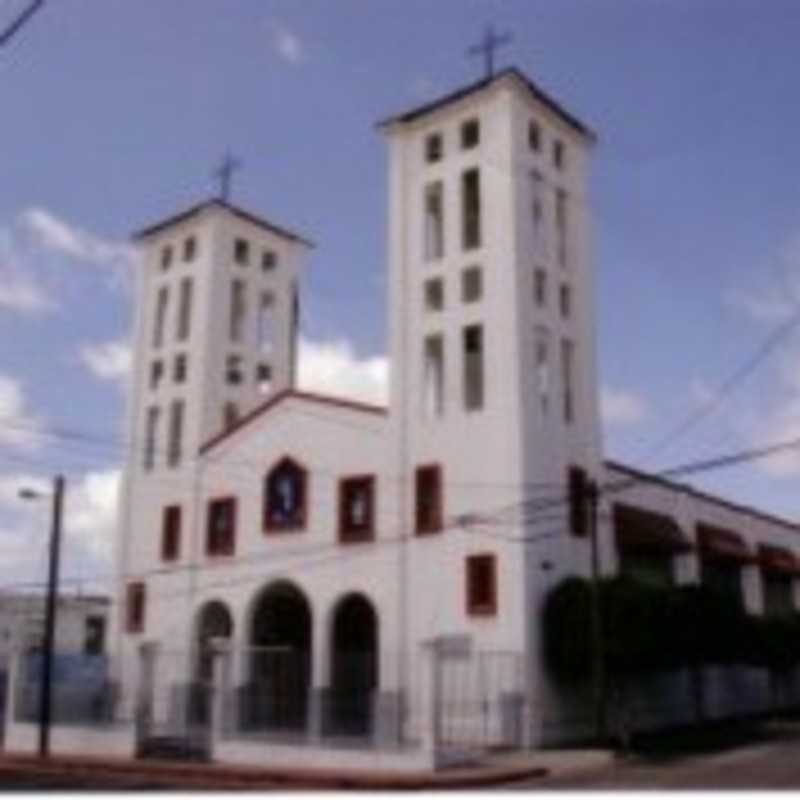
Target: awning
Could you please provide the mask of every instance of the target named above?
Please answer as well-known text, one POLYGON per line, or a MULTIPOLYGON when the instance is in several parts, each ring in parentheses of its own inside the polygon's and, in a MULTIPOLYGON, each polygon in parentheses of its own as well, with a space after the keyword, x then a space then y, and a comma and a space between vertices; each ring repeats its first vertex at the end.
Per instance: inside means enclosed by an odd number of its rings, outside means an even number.
POLYGON ((744 563, 751 563, 756 560, 754 554, 740 535, 730 530, 701 523, 697 525, 697 535, 699 548, 702 556, 706 558, 744 563))
POLYGON ((772 545, 760 544, 758 547, 758 559, 761 569, 767 572, 779 573, 785 575, 796 576, 800 576, 800 562, 793 552, 787 548, 772 545))
POLYGON ((691 543, 673 518, 667 515, 616 502, 613 507, 613 520, 616 542, 619 550, 629 552, 640 551, 647 552, 674 553, 685 552, 693 548, 691 543))

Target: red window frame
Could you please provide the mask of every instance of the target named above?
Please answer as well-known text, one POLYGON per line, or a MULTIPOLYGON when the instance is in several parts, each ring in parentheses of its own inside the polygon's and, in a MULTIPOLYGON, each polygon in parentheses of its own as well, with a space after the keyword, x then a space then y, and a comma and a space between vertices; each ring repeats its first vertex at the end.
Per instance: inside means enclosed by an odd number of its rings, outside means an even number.
POLYGON ((466 607, 468 616, 494 616, 497 612, 497 560, 495 555, 491 553, 480 553, 466 557, 466 607))
POLYGON ((144 582, 140 581, 128 583, 126 593, 126 631, 129 633, 143 633, 145 626, 146 604, 146 587, 144 582))
POLYGON ((375 476, 371 474, 342 478, 339 483, 339 542, 346 543, 365 542, 374 540, 375 530, 375 476), (353 491, 366 490, 367 503, 366 522, 362 525, 357 525, 349 515, 350 502, 353 491))
POLYGON ((438 533, 442 530, 444 501, 443 493, 442 468, 439 464, 422 465, 416 469, 415 478, 415 527, 417 535, 426 535, 438 533), (432 492, 434 496, 429 502, 423 502, 423 494, 432 492))
POLYGON ((170 505, 163 508, 162 523, 162 531, 161 556, 163 561, 174 561, 180 558, 180 554, 182 519, 182 510, 180 505, 170 505))
POLYGON ((235 548, 237 513, 237 505, 236 498, 230 496, 211 498, 208 502, 206 524, 206 555, 211 557, 218 556, 232 556, 235 552, 235 548), (225 509, 228 515, 228 523, 226 528, 221 532, 215 530, 216 521, 213 516, 218 513, 221 508, 225 509))
POLYGON ((276 462, 266 475, 263 482, 263 504, 262 509, 263 529, 266 534, 301 531, 307 528, 310 488, 308 472, 302 464, 289 456, 285 456, 276 462), (300 508, 296 519, 285 522, 276 521, 272 519, 271 509, 270 484, 276 473, 287 467, 291 467, 296 470, 300 478, 301 486, 300 508))

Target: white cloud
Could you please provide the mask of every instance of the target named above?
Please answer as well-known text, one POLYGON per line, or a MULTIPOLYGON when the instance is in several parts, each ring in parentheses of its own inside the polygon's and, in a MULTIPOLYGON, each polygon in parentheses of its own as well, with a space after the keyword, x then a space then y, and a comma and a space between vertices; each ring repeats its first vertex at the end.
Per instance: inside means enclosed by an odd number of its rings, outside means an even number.
MULTIPOLYGON (((85 585, 109 590, 117 517, 118 495, 122 471, 116 467, 87 473, 77 480, 68 480, 64 497, 64 509, 61 576, 86 578, 85 585)), ((51 480, 40 475, 22 473, 0 475, 0 581, 11 584, 44 581, 47 545, 49 539, 52 484, 51 480), (43 495, 34 502, 22 500, 18 495, 21 488, 29 488, 43 495)))
POLYGON ((29 277, 15 274, 15 270, 4 265, 0 267, 0 307, 23 314, 38 315, 55 309, 57 305, 44 288, 36 283, 29 277))
POLYGON ((601 406, 601 416, 604 423, 608 425, 634 425, 642 422, 648 414, 648 408, 644 398, 631 392, 623 390, 615 390, 608 387, 602 387, 600 400, 601 406))
POLYGON ((763 290, 749 291, 734 289, 725 293, 724 301, 728 307, 742 312, 753 321, 761 323, 776 323, 788 318, 797 308, 797 301, 775 287, 763 290))
POLYGON ((128 266, 135 257, 135 249, 128 244, 105 239, 70 224, 45 209, 33 207, 26 210, 20 216, 20 222, 33 236, 41 247, 79 261, 101 266, 128 266))
POLYGON ((351 343, 343 339, 330 342, 315 342, 301 338, 299 346, 298 384, 301 389, 350 398, 368 403, 387 404, 388 398, 389 365, 386 356, 375 356, 361 359, 357 356, 351 343))
POLYGON ((28 411, 23 387, 20 381, 9 376, 0 374, 0 444, 22 450, 35 450, 41 445, 44 428, 43 421, 28 411))
POLYGON ((285 61, 296 66, 305 60, 305 46, 297 35, 291 31, 283 24, 276 21, 269 22, 271 33, 271 37, 273 46, 278 55, 285 61))
POLYGON ((130 375, 132 364, 132 352, 130 344, 127 339, 123 339, 94 344, 87 344, 80 347, 79 356, 81 361, 95 377, 101 380, 126 382, 130 375))

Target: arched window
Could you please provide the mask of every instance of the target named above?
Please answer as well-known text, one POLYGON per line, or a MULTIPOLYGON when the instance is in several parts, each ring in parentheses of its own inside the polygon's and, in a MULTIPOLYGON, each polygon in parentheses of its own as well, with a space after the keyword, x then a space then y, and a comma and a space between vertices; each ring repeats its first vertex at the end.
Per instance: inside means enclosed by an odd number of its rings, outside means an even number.
POLYGON ((268 532, 274 531, 297 530, 305 528, 308 488, 306 470, 290 458, 284 458, 275 465, 266 476, 264 486, 264 529, 268 532))

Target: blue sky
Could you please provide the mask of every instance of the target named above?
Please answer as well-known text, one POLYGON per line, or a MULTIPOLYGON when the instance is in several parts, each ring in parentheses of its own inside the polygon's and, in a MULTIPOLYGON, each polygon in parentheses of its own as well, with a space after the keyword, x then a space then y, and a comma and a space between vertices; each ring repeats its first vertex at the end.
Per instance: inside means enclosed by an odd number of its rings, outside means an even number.
MULTIPOLYGON (((40 435, 49 428, 86 432, 103 440, 121 436, 125 336, 130 313, 128 237, 131 231, 211 194, 213 166, 228 147, 245 163, 235 182, 233 200, 307 235, 318 243, 304 288, 303 326, 308 364, 334 361, 335 380, 352 391, 375 382, 386 346, 385 299, 386 160, 375 121, 476 79, 481 64, 463 55, 490 21, 515 39, 498 57, 502 65, 515 64, 599 133, 591 190, 594 220, 599 365, 606 403, 606 453, 651 469, 800 435, 800 334, 791 335, 716 411, 668 448, 652 453, 653 445, 714 396, 714 391, 792 311, 800 295, 800 106, 794 101, 800 5, 795 1, 691 0, 403 0, 272 1, 268 0, 105 0, 101 3, 51 0, 0 54, 3 156, 0 160, 0 417, 15 419, 0 434, 0 555, 21 576, 40 570, 41 512, 12 506, 13 486, 65 468, 73 477, 74 570, 91 575, 105 563, 119 453, 112 446, 58 443, 40 435)), ((800 459, 793 455, 696 479, 695 484, 780 513, 797 515, 800 459)), ((25 0, 0 0, 0 26, 26 5, 25 0)))

